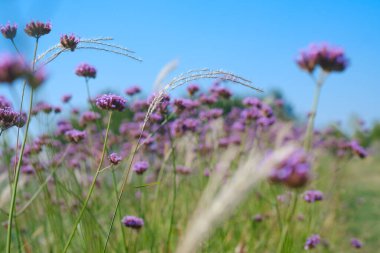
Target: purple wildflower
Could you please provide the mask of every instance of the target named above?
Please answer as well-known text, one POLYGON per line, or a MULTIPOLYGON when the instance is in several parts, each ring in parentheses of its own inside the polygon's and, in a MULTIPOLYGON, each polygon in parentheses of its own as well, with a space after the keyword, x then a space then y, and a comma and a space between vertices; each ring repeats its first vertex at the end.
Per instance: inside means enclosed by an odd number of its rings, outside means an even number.
POLYGON ((51 24, 50 22, 44 23, 37 21, 31 21, 31 22, 27 24, 24 30, 29 36, 34 37, 37 39, 44 35, 49 34, 51 30, 51 24))
POLYGON ((72 99, 72 95, 68 94, 67 94, 63 96, 62 97, 61 99, 63 103, 67 103, 72 99))
POLYGON ((319 62, 319 49, 317 45, 313 44, 309 46, 308 49, 301 51, 301 52, 296 61, 296 62, 300 68, 310 73, 312 73, 315 69, 317 65, 319 62))
POLYGON ((244 98, 242 102, 243 104, 244 105, 248 107, 255 107, 260 109, 262 105, 262 103, 260 99, 253 97, 246 97, 248 98, 244 98))
POLYGON ((44 69, 40 69, 34 72, 29 72, 27 75, 28 85, 33 89, 35 89, 41 86, 42 83, 45 82, 46 78, 46 75, 44 69))
POLYGON ((352 238, 351 241, 351 246, 357 249, 359 249, 363 247, 363 243, 358 239, 356 238, 352 238))
POLYGON ((134 164, 133 171, 140 175, 141 175, 148 169, 149 165, 147 161, 139 161, 134 164))
POLYGON ((23 165, 21 168, 21 172, 28 175, 34 174, 35 170, 34 169, 31 165, 23 165))
POLYGON ((357 141, 351 141, 349 144, 349 148, 351 148, 352 152, 358 156, 363 159, 364 158, 368 156, 368 152, 361 146, 359 144, 357 141))
POLYGON ((308 49, 301 51, 301 52, 296 61, 299 67, 305 70, 311 74, 318 65, 325 71, 328 72, 334 72, 332 71, 340 72, 345 70, 348 65, 348 60, 345 55, 343 49, 336 47, 331 46, 327 44, 319 44, 321 45, 311 44, 308 49))
POLYGON ((108 157, 108 158, 111 163, 111 164, 116 165, 120 164, 119 163, 122 159, 122 157, 116 153, 111 153, 108 157))
POLYGON ((308 250, 316 248, 316 247, 321 241, 321 239, 319 235, 315 234, 313 235, 311 235, 307 240, 304 247, 305 250, 308 250))
POLYGON ((0 83, 4 82, 7 83, 11 83, 17 79, 24 77, 30 70, 26 63, 25 62, 21 57, 15 56, 6 55, 2 55, 1 57, 0 64, 0 83))
POLYGON ((183 175, 187 175, 191 173, 191 169, 189 167, 183 166, 177 166, 176 168, 176 172, 179 174, 183 175))
POLYGON ((19 128, 24 126, 26 119, 26 118, 23 113, 21 115, 17 112, 12 109, 13 108, 7 107, 3 107, 5 108, 0 108, 0 132, 2 132, 14 126, 20 127, 19 128))
POLYGON ((80 119, 80 123, 81 125, 85 125, 91 122, 93 122, 100 118, 100 114, 92 111, 88 111, 83 113, 80 119))
POLYGON ((281 182, 290 187, 295 188, 301 187, 305 185, 309 181, 310 177, 310 173, 311 167, 307 154, 301 149, 295 151, 285 160, 280 163, 276 167, 273 171, 270 177, 271 181, 276 182, 281 182))
POLYGON ((195 84, 190 84, 187 88, 187 90, 190 96, 192 96, 199 91, 199 86, 195 84))
POLYGON ((88 78, 96 78, 97 70, 92 66, 86 63, 82 64, 80 64, 76 69, 75 74, 78 76, 88 78))
POLYGON ((323 193, 321 191, 315 190, 309 190, 304 193, 304 200, 309 203, 314 203, 314 202, 323 200, 323 193))
POLYGON ((85 131, 81 131, 74 129, 73 129, 65 132, 65 135, 70 142, 78 143, 78 142, 82 140, 86 137, 86 133, 85 131))
POLYGON ((112 110, 123 111, 125 108, 126 100, 123 98, 119 96, 111 94, 105 94, 96 98, 96 104, 99 109, 108 110, 112 110))
POLYGON ((144 222, 141 218, 133 216, 125 216, 121 221, 125 226, 130 228, 139 230, 140 229, 144 226, 144 222))
POLYGON ((326 44, 322 45, 319 51, 319 64, 324 71, 329 72, 335 71, 340 72, 345 70, 348 65, 348 60, 345 55, 343 49, 335 47, 330 46, 326 44))
POLYGON ((125 93, 130 96, 132 96, 141 92, 141 91, 140 87, 136 86, 132 86, 134 87, 129 87, 131 88, 126 89, 125 93))
POLYGON ((1 95, 0 96, 0 108, 8 107, 12 107, 12 105, 10 101, 5 97, 1 95))
POLYGON ((258 223, 263 221, 264 220, 264 216, 260 214, 256 214, 252 219, 253 221, 258 223))
POLYGON ((0 30, 3 36, 8 39, 13 40, 15 38, 17 31, 17 24, 13 24, 12 26, 9 22, 5 25, 1 25, 0 28, 0 30))
POLYGON ((74 34, 70 34, 72 35, 64 34, 66 35, 62 35, 60 39, 60 42, 63 48, 67 49, 71 49, 69 50, 73 51, 75 50, 77 46, 80 41, 74 34))

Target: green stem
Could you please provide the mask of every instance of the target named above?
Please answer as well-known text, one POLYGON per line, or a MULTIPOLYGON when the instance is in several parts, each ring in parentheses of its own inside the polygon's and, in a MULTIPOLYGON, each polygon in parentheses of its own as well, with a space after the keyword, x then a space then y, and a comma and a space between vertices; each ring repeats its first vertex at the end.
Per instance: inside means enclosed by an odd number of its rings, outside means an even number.
MULTIPOLYGON (((103 249, 103 253, 105 253, 107 248, 110 237, 116 217, 121 200, 122 197, 128 180, 129 174, 131 170, 133 161, 134 161, 134 157, 136 156, 140 141, 141 141, 142 135, 142 130, 139 137, 139 138, 132 154, 128 168, 122 180, 122 184, 121 187, 117 201, 114 212, 112 217, 110 226, 108 232, 104 248, 103 249)), ((145 125, 141 128, 144 129, 145 125)))
POLYGON ((172 204, 171 217, 169 230, 167 242, 167 252, 170 252, 170 244, 173 227, 173 225, 175 221, 175 207, 177 194, 176 179, 176 158, 174 145, 172 137, 170 133, 170 131, 168 128, 170 142, 171 142, 172 153, 172 157, 173 177, 173 183, 172 181, 173 187, 173 195, 172 204))
MULTIPOLYGON (((113 169, 111 169, 112 173, 113 184, 115 193, 116 200, 117 200, 118 194, 117 187, 117 183, 115 173, 113 169)), ((124 250, 127 253, 128 251, 128 250, 126 242, 125 232, 123 228, 121 229, 122 231, 122 238, 124 250)), ((119 211, 119 219, 122 220, 122 216, 120 208, 119 211)))
MULTIPOLYGON (((21 54, 13 39, 11 39, 12 44, 19 55, 21 56, 21 54)), ((33 62, 34 64, 34 61, 33 62)))
POLYGON ((90 198, 93 192, 95 184, 96 184, 96 180, 100 172, 104 159, 106 152, 106 146, 111 123, 112 114, 112 110, 109 114, 109 118, 106 131, 101 159, 98 166, 97 170, 92 182, 88 193, 80 213, 75 222, 68 240, 64 248, 63 252, 66 253, 71 243, 76 232, 77 228, 78 225, 81 220, 90 198))
POLYGON ((33 89, 31 92, 30 104, 30 108, 29 111, 26 125, 26 129, 22 146, 21 147, 20 155, 19 155, 17 164, 16 169, 14 181, 12 189, 12 193, 10 207, 8 218, 7 242, 6 251, 8 253, 10 253, 11 247, 11 242, 12 226, 15 209, 15 205, 17 192, 18 182, 19 181, 20 169, 25 148, 25 147, 27 140, 29 127, 31 119, 31 115, 33 100, 33 89))
POLYGON ((308 122, 305 138, 304 146, 305 150, 309 152, 311 150, 313 141, 314 124, 318 106, 321 89, 322 87, 327 74, 326 72, 321 72, 319 79, 316 82, 316 89, 315 89, 313 102, 312 109, 310 112, 310 116, 308 122))
MULTIPOLYGON (((15 206, 17 191, 20 172, 20 168, 22 163, 22 160, 28 135, 29 127, 31 119, 32 114, 33 101, 34 89, 32 89, 31 92, 30 96, 30 100, 28 116, 26 124, 25 133, 23 142, 18 159, 17 165, 15 171, 15 175, 14 182, 12 186, 12 193, 9 213, 8 218, 7 240, 6 247, 6 252, 9 253, 11 252, 11 239, 12 233, 13 217, 15 210, 15 206)), ((37 55, 38 43, 38 39, 36 39, 32 66, 32 70, 34 71, 36 55, 37 55)), ((17 146, 16 149, 17 151, 17 146)))

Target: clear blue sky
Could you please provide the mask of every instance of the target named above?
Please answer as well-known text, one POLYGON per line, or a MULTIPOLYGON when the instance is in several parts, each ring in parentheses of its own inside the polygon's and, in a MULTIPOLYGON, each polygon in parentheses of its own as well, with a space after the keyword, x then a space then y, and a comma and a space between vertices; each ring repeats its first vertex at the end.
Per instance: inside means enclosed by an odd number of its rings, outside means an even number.
MULTIPOLYGON (((87 62, 98 67, 98 78, 91 83, 93 93, 109 88, 120 91, 133 84, 140 84, 148 94, 159 70, 170 60, 177 59, 181 62, 174 75, 190 69, 208 67, 232 71, 249 79, 266 91, 276 88, 280 89, 292 103, 297 113, 304 114, 309 110, 312 98, 313 86, 309 77, 298 69, 294 62, 297 52, 312 42, 326 41, 344 47, 352 63, 344 74, 335 74, 329 78, 323 90, 317 121, 319 125, 338 120, 345 121, 354 113, 371 122, 379 118, 380 96, 379 67, 380 51, 380 1, 375 0, 347 1, 340 0, 298 1, 205 1, 201 0, 187 1, 79 1, 60 1, 0 0, 0 23, 11 21, 17 22, 21 28, 32 19, 44 21, 49 20, 53 23, 52 33, 41 39, 41 46, 45 48, 57 43, 61 34, 72 32, 84 38, 102 36, 113 36, 118 43, 135 50, 144 61, 140 63, 118 56, 91 51, 66 54, 48 67, 50 78, 39 96, 58 103, 62 94, 69 93, 74 95, 74 103, 83 105, 85 98, 85 87, 83 81, 74 75, 74 70, 78 63, 87 62)), ((27 54, 31 54, 33 41, 27 38, 20 29, 16 41, 27 54)), ((12 50, 8 41, 0 39, 0 52, 12 50)), ((251 91, 239 88, 236 92, 243 94, 251 91)), ((1 87, 0 92, 7 94, 7 88, 1 87)))

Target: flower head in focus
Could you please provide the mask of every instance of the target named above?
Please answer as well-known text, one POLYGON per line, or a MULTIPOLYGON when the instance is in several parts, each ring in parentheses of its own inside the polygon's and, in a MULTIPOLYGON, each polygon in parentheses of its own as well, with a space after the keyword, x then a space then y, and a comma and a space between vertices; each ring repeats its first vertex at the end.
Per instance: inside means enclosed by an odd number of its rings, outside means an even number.
POLYGON ((4 37, 4 38, 12 40, 15 38, 17 32, 17 28, 18 28, 17 24, 13 24, 12 26, 9 22, 5 25, 0 25, 0 31, 4 37))
POLYGON ((60 39, 60 43, 63 48, 70 49, 72 51, 74 51, 75 50, 77 46, 80 41, 78 37, 77 37, 73 34, 70 35, 66 34, 64 35, 62 35, 60 39))
POLYGON ((44 22, 36 21, 31 21, 31 22, 27 24, 24 30, 26 34, 27 34, 32 37, 34 37, 37 39, 38 39, 42 36, 50 33, 52 27, 50 22, 42 23, 44 22))

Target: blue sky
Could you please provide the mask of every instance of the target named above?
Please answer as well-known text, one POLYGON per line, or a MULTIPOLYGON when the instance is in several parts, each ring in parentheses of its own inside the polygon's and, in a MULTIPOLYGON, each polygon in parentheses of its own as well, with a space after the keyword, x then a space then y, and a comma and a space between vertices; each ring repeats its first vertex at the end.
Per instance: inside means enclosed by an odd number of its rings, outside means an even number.
MULTIPOLYGON (((293 63, 298 51, 312 42, 324 41, 344 47, 352 65, 344 73, 331 75, 323 89, 317 120, 317 125, 324 125, 329 122, 338 120, 346 122, 351 115, 356 114, 370 122, 380 118, 378 114, 380 89, 379 77, 380 41, 380 1, 373 0, 349 1, 336 0, 304 1, 203 1, 199 0, 189 1, 79 1, 58 1, 0 0, 0 24, 9 21, 18 23, 21 29, 31 19, 44 21, 50 20, 54 26, 50 35, 41 38, 41 50, 57 43, 61 34, 72 32, 84 38, 103 36, 113 36, 118 44, 124 45, 134 50, 144 60, 141 64, 119 56, 99 52, 85 51, 65 54, 55 62, 48 66, 49 80, 40 92, 39 97, 47 99, 52 103, 59 104, 61 95, 68 93, 74 94, 74 104, 83 105, 85 100, 85 88, 83 80, 75 76, 74 69, 79 63, 87 62, 97 66, 99 76, 91 84, 92 93, 96 93, 109 88, 121 92, 127 87, 136 84, 142 86, 145 92, 149 93, 158 72, 165 64, 174 59, 178 59, 180 64, 174 75, 193 69, 205 67, 228 70, 252 80, 257 86, 267 91, 275 88, 280 89, 291 102, 299 115, 305 114, 310 108, 314 88, 310 78, 293 63)), ((30 58, 34 41, 25 36, 20 28, 16 42, 30 58)), ((0 39, 0 52, 12 50, 9 41, 0 39)), ((239 87, 235 93, 256 95, 251 91, 239 87)), ((0 87, 0 94, 8 94, 8 88, 0 87)))

